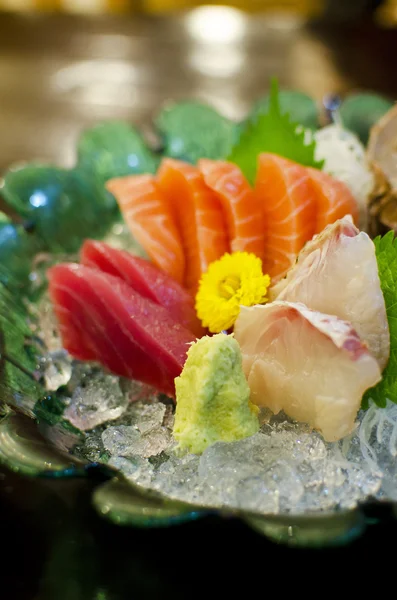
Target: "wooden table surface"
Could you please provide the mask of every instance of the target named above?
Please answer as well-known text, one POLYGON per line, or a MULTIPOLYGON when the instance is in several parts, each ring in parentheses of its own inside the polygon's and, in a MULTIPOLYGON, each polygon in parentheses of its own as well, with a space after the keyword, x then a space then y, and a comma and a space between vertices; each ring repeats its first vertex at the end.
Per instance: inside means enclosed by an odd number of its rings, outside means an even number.
POLYGON ((308 25, 292 14, 276 17, 244 14, 231 8, 202 8, 183 15, 163 18, 129 17, 18 16, 0 15, 0 170, 15 161, 39 159, 67 166, 73 164, 76 137, 84 127, 104 119, 121 118, 148 127, 155 112, 161 104, 171 99, 196 98, 209 102, 230 117, 239 119, 245 115, 253 101, 267 91, 270 77, 277 75, 282 86, 302 90, 320 101, 324 94, 331 92, 345 93, 355 89, 373 89, 397 97, 397 80, 393 58, 397 49, 397 30, 380 30, 370 23, 308 25))

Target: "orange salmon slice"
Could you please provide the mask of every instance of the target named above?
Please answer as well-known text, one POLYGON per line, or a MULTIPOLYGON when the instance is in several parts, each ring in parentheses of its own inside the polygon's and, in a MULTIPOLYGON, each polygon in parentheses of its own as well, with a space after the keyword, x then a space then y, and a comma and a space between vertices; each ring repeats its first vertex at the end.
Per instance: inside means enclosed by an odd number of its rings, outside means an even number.
POLYGON ((320 233, 327 225, 331 224, 349 214, 351 215, 355 224, 358 224, 359 211, 357 202, 352 194, 346 185, 325 172, 312 168, 307 168, 311 184, 313 188, 316 202, 315 233, 320 233))
POLYGON ((178 282, 183 283, 185 268, 185 262, 181 239, 170 210, 169 204, 164 197, 157 184, 154 176, 147 174, 143 175, 134 175, 112 179, 106 183, 106 187, 116 198, 125 221, 134 237, 144 249, 154 264, 178 282))
POLYGON ((196 293, 199 281, 202 274, 207 271, 209 265, 231 249, 228 240, 225 220, 220 202, 216 194, 206 186, 204 179, 198 168, 190 164, 167 158, 162 160, 157 176, 158 185, 168 202, 170 211, 174 216, 181 237, 186 263, 184 285, 192 294, 196 293))
POLYGON ((220 201, 225 217, 232 252, 244 251, 253 253, 264 261, 265 240, 264 219, 260 201, 238 166, 230 162, 201 159, 198 164, 200 170, 208 187, 216 194, 220 201))
POLYGON ((276 281, 285 275, 288 270, 294 263, 298 254, 306 242, 311 239, 315 232, 315 211, 316 203, 315 196, 307 169, 303 166, 274 154, 263 153, 258 156, 258 168, 255 186, 255 192, 261 204, 264 216, 265 236, 265 256, 262 269, 276 281))

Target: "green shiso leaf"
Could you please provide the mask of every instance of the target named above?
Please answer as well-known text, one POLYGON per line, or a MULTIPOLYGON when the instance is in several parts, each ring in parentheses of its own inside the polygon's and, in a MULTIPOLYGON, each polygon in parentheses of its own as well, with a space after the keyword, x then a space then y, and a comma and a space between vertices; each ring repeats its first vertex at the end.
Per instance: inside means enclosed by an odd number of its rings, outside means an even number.
POLYGON ((387 400, 397 403, 397 240, 394 236, 394 232, 390 231, 385 236, 375 238, 374 242, 375 246, 381 287, 384 296, 390 333, 390 356, 388 364, 384 370, 382 380, 374 387, 368 390, 364 396, 363 403, 363 408, 367 408, 370 398, 380 407, 385 407, 387 400))
POLYGON ((240 125, 222 116, 214 109, 204 104, 191 101, 187 101, 171 105, 163 109, 156 118, 155 124, 163 139, 165 147, 163 151, 164 155, 196 164, 199 158, 223 159, 229 154, 233 145, 238 140, 240 125))
MULTIPOLYGON (((319 127, 317 105, 313 99, 307 95, 301 92, 292 90, 279 90, 279 103, 282 114, 288 114, 292 122, 298 123, 304 127, 310 129, 315 130, 319 127)), ((270 94, 267 94, 256 102, 251 112, 250 119, 255 122, 260 115, 268 112, 270 104, 270 94)))
POLYGON ((278 85, 277 81, 273 79, 271 87, 269 107, 267 112, 259 115, 256 123, 249 123, 241 135, 240 139, 233 149, 228 158, 232 162, 236 163, 241 169, 251 183, 254 183, 257 167, 257 156, 263 152, 274 153, 306 166, 321 168, 323 163, 315 160, 315 144, 314 140, 305 145, 305 133, 303 129, 299 131, 298 124, 291 121, 288 114, 282 114, 280 103, 278 85))

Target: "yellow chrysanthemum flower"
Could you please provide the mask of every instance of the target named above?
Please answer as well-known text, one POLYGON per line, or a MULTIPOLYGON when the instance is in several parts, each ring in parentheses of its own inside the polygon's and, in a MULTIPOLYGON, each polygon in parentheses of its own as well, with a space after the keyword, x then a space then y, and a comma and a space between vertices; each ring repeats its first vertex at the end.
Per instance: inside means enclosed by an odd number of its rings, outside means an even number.
POLYGON ((266 295, 270 282, 270 277, 262 273, 262 261, 252 253, 242 252, 236 252, 232 254, 227 253, 220 259, 210 264, 207 272, 202 275, 196 297, 196 309, 198 317, 202 322, 203 326, 208 328, 213 333, 218 333, 223 330, 227 330, 233 326, 240 311, 240 306, 252 306, 256 304, 264 304, 267 300, 266 295))

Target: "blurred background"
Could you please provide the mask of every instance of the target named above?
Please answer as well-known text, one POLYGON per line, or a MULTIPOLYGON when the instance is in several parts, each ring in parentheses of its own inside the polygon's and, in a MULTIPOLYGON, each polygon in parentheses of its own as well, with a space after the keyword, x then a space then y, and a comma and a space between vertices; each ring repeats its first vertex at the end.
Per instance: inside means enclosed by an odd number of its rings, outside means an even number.
MULTIPOLYGON (((122 12, 129 13, 134 12, 157 13, 192 8, 204 4, 196 0, 0 0, 0 6, 3 10, 18 11, 36 10, 41 11, 80 13, 112 13, 122 12)), ((348 18, 355 17, 366 11, 372 11, 381 7, 380 14, 381 18, 391 19, 395 18, 396 4, 395 0, 260 0, 234 0, 224 4, 249 11, 258 11, 278 9, 295 11, 306 17, 310 17, 324 13, 341 18, 348 18)))
POLYGON ((83 128, 101 120, 119 118, 138 123, 148 129, 158 107, 171 99, 196 98, 211 104, 230 118, 242 119, 256 99, 267 92, 270 78, 276 74, 282 87, 303 91, 320 102, 325 93, 337 93, 343 95, 352 90, 371 90, 385 94, 393 99, 397 98, 397 81, 394 62, 397 46, 397 0, 235 0, 231 6, 201 5, 195 0, 0 0, 0 170, 16 161, 39 159, 67 166, 73 163, 76 138, 83 128))

